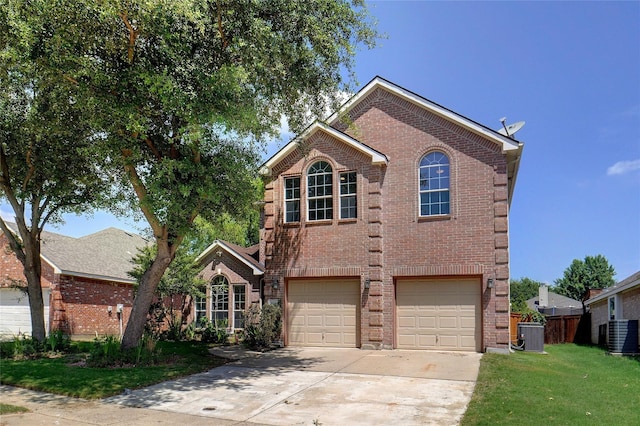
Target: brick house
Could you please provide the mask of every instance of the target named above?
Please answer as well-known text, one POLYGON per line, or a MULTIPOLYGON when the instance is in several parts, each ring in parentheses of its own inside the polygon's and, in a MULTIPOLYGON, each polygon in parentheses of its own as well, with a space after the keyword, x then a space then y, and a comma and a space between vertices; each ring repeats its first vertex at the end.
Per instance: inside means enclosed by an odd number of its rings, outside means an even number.
POLYGON ((627 320, 636 321, 635 326, 638 335, 636 342, 636 352, 640 353, 640 347, 637 346, 640 341, 640 327, 637 326, 640 321, 640 270, 615 285, 605 289, 589 299, 584 304, 590 308, 591 316, 591 342, 594 344, 606 344, 608 341, 608 326, 610 321, 623 320, 627 320))
MULTIPOLYGON (((41 233, 42 285, 45 307, 45 323, 47 330, 62 330, 76 339, 95 337, 96 333, 100 335, 119 335, 127 323, 133 300, 133 279, 126 273, 133 268, 131 260, 139 248, 148 243, 142 237, 114 228, 110 228, 79 238, 74 238, 46 231, 41 233)), ((12 285, 18 283, 26 284, 22 266, 11 250, 4 235, 0 233, 0 335, 14 336, 20 333, 31 333, 31 324, 29 306, 25 292, 12 285)))
POLYGON ((246 248, 224 241, 216 240, 197 257, 196 261, 201 267, 200 277, 209 283, 206 287, 206 297, 196 297, 194 305, 194 318, 197 323, 203 316, 213 322, 226 320, 228 329, 233 332, 244 327, 244 321, 245 313, 251 304, 259 304, 263 295, 262 290, 264 267, 259 261, 259 244, 246 248))
POLYGON ((474 351, 507 351, 509 343, 509 211, 523 145, 512 139, 377 76, 324 123, 316 122, 267 161, 260 170, 265 182, 264 226, 261 232, 261 262, 265 265, 264 298, 281 301, 285 314, 284 337, 285 345, 344 347, 424 349, 474 351))

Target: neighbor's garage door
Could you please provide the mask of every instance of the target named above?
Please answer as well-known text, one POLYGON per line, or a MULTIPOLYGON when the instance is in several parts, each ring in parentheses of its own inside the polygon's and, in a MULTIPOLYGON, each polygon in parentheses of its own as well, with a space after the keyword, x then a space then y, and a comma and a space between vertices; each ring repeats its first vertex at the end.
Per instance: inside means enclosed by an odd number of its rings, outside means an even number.
POLYGON ((359 291, 359 280, 317 280, 292 280, 288 283, 287 306, 288 344, 294 346, 358 347, 359 343, 359 323, 358 319, 359 291))
MULTIPOLYGON (((31 319, 28 298, 25 292, 15 289, 4 288, 0 290, 0 336, 9 337, 17 336, 20 333, 24 333, 31 334, 31 319)), ((43 289, 45 327, 48 331, 49 311, 49 299, 50 289, 43 289)))
POLYGON ((397 347, 403 349, 427 349, 469 351, 481 351, 481 306, 480 283, 479 279, 443 279, 437 280, 417 279, 397 280, 396 295, 397 337, 397 347))

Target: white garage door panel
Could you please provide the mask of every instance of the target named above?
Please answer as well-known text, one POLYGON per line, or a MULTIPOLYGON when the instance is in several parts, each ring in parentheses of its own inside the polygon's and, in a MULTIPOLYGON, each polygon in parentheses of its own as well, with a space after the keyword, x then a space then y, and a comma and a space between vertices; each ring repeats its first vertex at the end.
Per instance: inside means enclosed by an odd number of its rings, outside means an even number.
POLYGON ((359 299, 359 282, 355 280, 293 280, 288 283, 288 300, 287 304, 288 320, 288 344, 294 346, 313 346, 354 347, 358 344, 357 333, 358 324, 357 320, 358 314, 357 310, 359 299))
MULTIPOLYGON (((27 295, 23 291, 14 289, 0 289, 0 336, 11 337, 16 336, 21 333, 31 334, 31 320, 29 304, 27 295)), ((49 299, 50 289, 43 289, 45 327, 48 331, 49 311, 49 299)))
POLYGON ((397 347, 404 349, 429 349, 475 351, 481 351, 481 307, 480 284, 478 279, 447 279, 439 280, 413 279, 411 280, 399 280, 397 284, 396 302, 397 336, 397 347))

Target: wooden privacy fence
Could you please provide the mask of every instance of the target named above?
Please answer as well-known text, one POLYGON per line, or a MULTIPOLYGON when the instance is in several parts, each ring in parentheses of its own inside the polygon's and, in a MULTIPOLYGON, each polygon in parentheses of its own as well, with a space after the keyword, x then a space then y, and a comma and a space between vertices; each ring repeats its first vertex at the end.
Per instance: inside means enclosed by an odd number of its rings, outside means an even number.
MULTIPOLYGON (((588 342, 590 335, 589 315, 583 315, 547 316, 544 331, 544 344, 569 343, 583 343, 588 342)), ((510 336, 512 342, 516 342, 518 338, 517 333, 517 323, 522 322, 520 314, 512 313, 510 319, 510 336)))

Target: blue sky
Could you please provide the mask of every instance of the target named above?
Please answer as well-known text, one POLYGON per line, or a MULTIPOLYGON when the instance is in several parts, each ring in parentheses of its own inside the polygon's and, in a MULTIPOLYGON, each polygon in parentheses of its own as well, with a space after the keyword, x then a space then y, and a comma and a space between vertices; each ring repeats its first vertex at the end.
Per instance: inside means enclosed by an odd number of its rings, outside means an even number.
MULTIPOLYGON (((598 254, 606 256, 617 272, 616 280, 623 279, 640 269, 640 2, 425 2, 375 1, 368 2, 381 30, 389 36, 375 50, 358 52, 356 69, 360 87, 378 75, 489 127, 500 129, 499 118, 507 116, 507 123, 523 120, 527 123, 517 136, 526 144, 510 213, 511 278, 527 277, 549 283, 560 277, 573 259, 598 254)), ((136 223, 100 212, 88 219, 69 215, 66 225, 50 230, 73 236, 81 236, 111 226, 136 230, 136 223)), ((276 143, 268 145, 268 155, 278 147, 276 143)), ((1 207, 4 217, 9 210, 6 205, 1 207)))

